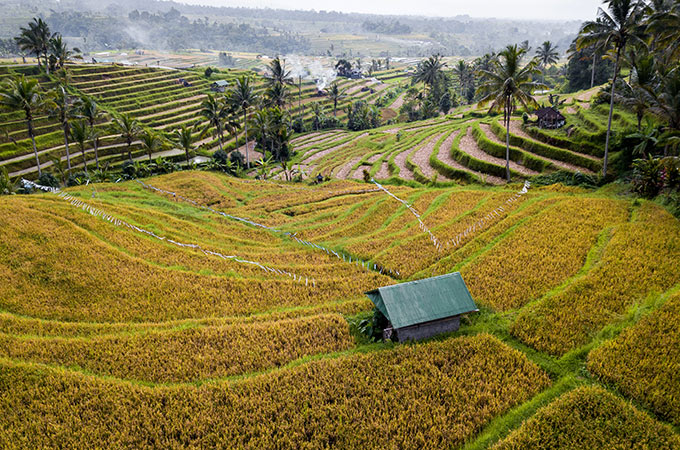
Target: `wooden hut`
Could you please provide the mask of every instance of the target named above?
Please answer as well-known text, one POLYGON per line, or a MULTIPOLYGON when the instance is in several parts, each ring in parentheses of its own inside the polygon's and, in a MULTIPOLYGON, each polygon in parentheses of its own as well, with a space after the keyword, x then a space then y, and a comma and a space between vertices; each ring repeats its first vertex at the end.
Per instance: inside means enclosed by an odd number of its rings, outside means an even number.
POLYGON ((383 334, 384 338, 396 341, 419 340, 431 337, 441 333, 457 331, 460 325, 460 315, 478 311, 478 310, 460 274, 458 272, 430 278, 383 287, 366 293, 376 307, 387 319, 389 323, 383 334))
POLYGON ((566 124, 566 119, 556 108, 552 107, 544 107, 536 111, 536 115, 538 119, 538 124, 540 128, 549 129, 553 129, 560 128, 566 124))

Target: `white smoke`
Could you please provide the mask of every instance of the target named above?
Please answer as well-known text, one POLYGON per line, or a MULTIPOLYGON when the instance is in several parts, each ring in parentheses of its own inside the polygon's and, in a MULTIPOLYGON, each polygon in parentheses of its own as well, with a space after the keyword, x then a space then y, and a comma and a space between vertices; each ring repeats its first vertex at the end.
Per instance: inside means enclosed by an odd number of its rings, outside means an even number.
POLYGON ((297 55, 290 55, 285 58, 286 63, 289 67, 292 77, 297 80, 299 78, 305 80, 314 82, 318 90, 323 90, 337 78, 336 70, 330 65, 324 64, 321 60, 313 58, 301 57, 297 55))

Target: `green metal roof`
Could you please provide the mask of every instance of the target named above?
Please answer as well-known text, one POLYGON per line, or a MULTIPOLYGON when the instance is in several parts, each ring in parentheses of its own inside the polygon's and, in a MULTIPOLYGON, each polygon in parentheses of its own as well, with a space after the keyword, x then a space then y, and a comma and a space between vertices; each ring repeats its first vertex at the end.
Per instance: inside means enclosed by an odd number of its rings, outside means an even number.
POLYGON ((228 81, 224 80, 218 80, 214 82, 214 84, 221 87, 222 86, 227 86, 229 84, 228 81))
POLYGON ((379 288, 366 294, 380 311, 384 314, 396 329, 425 322, 441 319, 478 310, 459 272, 379 288))

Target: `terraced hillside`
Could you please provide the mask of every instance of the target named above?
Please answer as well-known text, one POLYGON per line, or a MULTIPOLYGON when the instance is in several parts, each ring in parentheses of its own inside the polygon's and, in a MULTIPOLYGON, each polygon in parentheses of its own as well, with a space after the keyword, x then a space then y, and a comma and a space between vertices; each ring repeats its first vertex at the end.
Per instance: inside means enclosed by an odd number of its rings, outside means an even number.
MULTIPOLYGON (((600 191, 515 184, 492 187, 383 187, 419 213, 420 218, 376 184, 337 180, 317 186, 238 179, 212 173, 187 171, 144 180, 69 188, 66 192, 4 197, 0 211, 0 447, 168 448, 225 446, 235 448, 542 448, 585 445, 599 448, 680 448, 673 367, 680 365, 677 331, 680 246, 680 223, 659 206, 600 191), (459 333, 412 345, 372 343, 359 336, 355 322, 370 315, 371 305, 362 293, 376 287, 460 270, 481 311, 464 319, 459 333)), ((420 157, 438 147, 489 131, 483 123, 438 119, 427 125, 428 135, 412 144, 419 131, 402 131, 400 152, 370 164, 389 170, 420 157)), ((348 144, 346 161, 367 157, 354 149, 394 138, 396 130, 366 134, 309 134, 305 140, 332 148, 348 144)), ((346 171, 320 150, 309 166, 346 171)))
MULTIPOLYGON (((308 176, 322 175, 342 179, 362 179, 364 172, 377 179, 395 179, 428 183, 435 179, 440 182, 475 182, 496 185, 505 183, 506 130, 495 117, 476 118, 468 112, 419 122, 388 126, 365 132, 347 132, 329 131, 304 135, 292 140, 297 154, 292 162, 299 165, 300 171, 308 176)), ((560 130, 544 130, 530 123, 524 125, 521 119, 512 119, 510 130, 510 169, 513 179, 523 179, 560 170, 573 173, 594 174, 602 170, 602 147, 597 144, 604 140, 606 112, 600 107, 589 110, 574 104, 568 107, 574 114, 565 113, 568 126, 560 130)), ((615 116, 615 126, 621 129, 629 129, 632 119, 625 112, 615 116)))
MULTIPOLYGON (((83 94, 93 97, 109 114, 109 119, 101 121, 96 128, 100 137, 99 162, 116 164, 124 160, 127 154, 127 145, 111 128, 110 117, 123 112, 139 120, 143 126, 167 133, 182 125, 204 124, 199 112, 201 103, 210 91, 209 87, 215 80, 224 79, 230 82, 246 72, 234 70, 214 75, 208 80, 200 72, 117 65, 88 65, 73 65, 69 69, 69 83, 73 94, 83 94), (179 79, 186 80, 190 86, 179 83, 179 79)), ((11 176, 36 177, 37 166, 22 114, 15 112, 0 113, 0 166, 5 168, 11 176)), ((360 99, 373 103, 389 93, 390 98, 397 96, 397 84, 405 79, 403 73, 396 70, 377 72, 375 81, 370 79, 357 80, 339 79, 338 83, 346 95, 339 101, 337 118, 345 119, 345 105, 360 99)), ((56 117, 51 117, 43 111, 35 120, 37 146, 42 168, 51 168, 56 157, 65 163, 66 157, 62 130, 56 117)), ((321 101, 331 115, 332 104, 327 98, 317 97, 316 84, 304 81, 300 90, 291 85, 291 103, 289 111, 293 117, 309 120, 312 116, 311 103, 321 101)), ((1 69, 0 78, 9 73, 27 73, 29 77, 37 77, 45 91, 54 86, 54 80, 32 75, 35 69, 30 67, 8 66, 1 69)), ((199 152, 208 155, 219 147, 216 138, 210 136, 199 142, 199 152)), ((226 145, 229 150, 244 146, 244 137, 241 133, 237 139, 232 135, 226 145)), ((132 150, 134 160, 146 158, 139 142, 133 142, 132 150)), ((153 156, 181 157, 183 150, 167 149, 153 156)), ((85 157, 90 164, 94 162, 93 145, 88 142, 85 157)), ((74 165, 82 168, 83 156, 72 149, 74 165)), ((256 77, 255 91, 261 93, 265 89, 262 77, 256 77)))

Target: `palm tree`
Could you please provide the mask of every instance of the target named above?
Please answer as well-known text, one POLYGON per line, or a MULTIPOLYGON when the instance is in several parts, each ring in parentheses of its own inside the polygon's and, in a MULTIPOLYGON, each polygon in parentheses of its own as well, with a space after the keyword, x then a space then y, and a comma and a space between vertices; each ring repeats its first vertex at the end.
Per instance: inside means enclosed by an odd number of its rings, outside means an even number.
POLYGON ((208 122, 202 132, 204 135, 210 128, 214 128, 217 137, 220 150, 223 150, 223 135, 224 131, 222 122, 228 116, 228 106, 224 99, 218 99, 209 94, 206 99, 202 102, 199 114, 206 118, 208 122))
POLYGON ((627 135, 626 137, 638 140, 639 142, 633 149, 633 153, 640 154, 645 159, 647 159, 647 151, 648 149, 652 150, 658 146, 659 142, 659 130, 648 117, 644 132, 640 126, 637 132, 627 135))
POLYGON ((624 83, 625 91, 616 95, 616 101, 625 106, 636 114, 638 131, 640 131, 642 126, 642 121, 644 114, 653 102, 653 97, 650 93, 650 90, 654 90, 656 85, 656 69, 653 55, 647 55, 630 61, 632 65, 631 74, 632 79, 630 83, 624 83))
POLYGON ((73 48, 73 50, 69 50, 65 42, 64 42, 61 34, 57 34, 49 40, 49 50, 52 56, 54 56, 57 64, 60 69, 63 69, 65 64, 69 59, 76 58, 80 59, 82 58, 78 55, 81 51, 77 48, 73 48))
POLYGON ((278 57, 272 60, 267 68, 268 72, 265 76, 267 86, 270 87, 276 85, 290 84, 294 81, 291 77, 291 72, 286 70, 285 65, 285 61, 283 61, 278 57))
POLYGON ((298 75, 298 119, 301 124, 302 120, 302 112, 303 112, 301 104, 301 93, 302 75, 298 75))
POLYGON ((120 133, 120 137, 125 140, 127 147, 128 159, 132 162, 131 151, 131 146, 135 139, 136 140, 140 133, 141 129, 137 120, 132 118, 126 114, 120 114, 122 115, 113 118, 113 128, 115 132, 120 133))
POLYGON ((447 65, 443 61, 441 55, 437 54, 432 56, 419 64, 414 78, 416 82, 422 82, 430 88, 442 78, 443 74, 443 68, 447 65))
POLYGON ((190 163, 190 152, 194 150, 194 146, 195 138, 193 134, 193 129, 188 128, 184 125, 181 125, 181 127, 174 130, 173 134, 174 142, 177 145, 185 151, 186 159, 187 163, 190 163))
POLYGON ((329 99, 333 102, 333 111, 334 117, 337 117, 337 107, 338 101, 345 97, 345 90, 340 90, 339 86, 337 82, 333 82, 330 87, 328 94, 329 99))
POLYGON ((90 127, 90 133, 93 143, 95 158, 98 170, 100 169, 98 159, 98 152, 99 136, 94 127, 98 121, 105 118, 106 116, 105 112, 101 110, 95 100, 87 96, 83 96, 80 98, 79 117, 86 119, 90 127))
POLYGON ((52 37, 49 27, 41 18, 35 18, 28 24, 28 28, 21 27, 19 36, 15 37, 15 41, 21 50, 31 54, 35 54, 38 61, 38 66, 41 66, 40 56, 44 56, 45 60, 45 69, 49 75, 49 63, 48 58, 49 42, 52 37))
POLYGON ((242 76, 236 80, 234 85, 230 91, 229 99, 233 106, 241 111, 243 115, 243 120, 245 133, 246 155, 246 164, 248 168, 250 164, 249 155, 248 128, 248 123, 247 119, 248 111, 258 100, 258 96, 256 95, 248 77, 242 76))
POLYGON ((85 151, 85 143, 91 138, 90 129, 87 124, 85 120, 80 120, 73 123, 70 128, 70 133, 72 138, 78 145, 81 151, 83 160, 84 170, 87 175, 88 172, 87 165, 87 161, 85 151))
POLYGON ((465 88, 469 83, 471 78, 472 72, 469 66, 465 61, 461 59, 453 68, 453 73, 457 76, 459 81, 460 87, 461 96, 465 97, 465 88))
POLYGON ((285 85, 281 84, 274 84, 267 89, 265 93, 265 97, 267 106, 272 107, 277 106, 283 109, 290 99, 290 94, 288 90, 285 85))
POLYGON ((673 142, 672 146, 677 146, 677 140, 667 141, 667 137, 677 137, 680 129, 680 68, 676 67, 668 73, 662 75, 660 80, 656 86, 648 87, 646 91, 650 94, 651 104, 648 111, 665 122, 666 126, 664 132, 664 157, 668 152, 669 142, 673 142))
POLYGON ((663 49, 669 60, 677 60, 680 55, 680 2, 669 0, 652 0, 648 6, 646 13, 648 16, 646 27, 646 31, 652 35, 651 43, 654 49, 663 49))
POLYGON ((532 76, 540 73, 537 59, 533 59, 522 68, 521 61, 526 51, 514 45, 510 45, 500 52, 497 59, 493 62, 491 70, 480 70, 480 75, 484 81, 477 90, 483 97, 479 102, 480 107, 492 103, 489 112, 494 110, 498 111, 502 109, 504 118, 504 124, 506 128, 506 171, 507 181, 510 182, 509 151, 509 129, 511 116, 518 102, 527 109, 529 105, 538 106, 532 95, 532 90, 546 86, 544 84, 532 82, 532 76))
POLYGON ((260 109, 253 114, 250 122, 252 134, 258 139, 263 148, 263 153, 266 149, 272 152, 271 146, 272 142, 270 138, 271 130, 272 126, 268 109, 260 109))
POLYGON ((325 116, 325 109, 321 102, 314 102, 312 105, 312 109, 314 116, 314 120, 313 122, 314 126, 314 130, 319 130, 322 120, 325 116))
POLYGON ((152 155, 163 147, 164 141, 159 134, 155 131, 151 129, 147 129, 141 133, 140 139, 143 147, 146 151, 148 155, 150 163, 152 160, 152 155))
POLYGON ((632 42, 641 42, 640 37, 636 34, 645 4, 640 0, 605 0, 604 4, 608 6, 608 11, 598 7, 598 20, 586 22, 582 27, 577 38, 577 48, 581 49, 589 47, 612 49, 615 54, 615 63, 610 96, 610 105, 605 145, 605 151, 603 165, 603 176, 607 175, 608 156, 615 94, 615 88, 619 73, 622 53, 625 53, 627 46, 632 42))
POLYGON ((553 46, 550 41, 545 41, 536 51, 536 56, 542 69, 542 80, 545 84, 545 70, 548 66, 556 64, 559 58, 559 54, 557 50, 558 46, 553 46))
POLYGON ((36 161, 39 177, 41 174, 41 168, 35 140, 35 134, 33 125, 33 121, 35 112, 44 106, 44 100, 40 92, 37 80, 33 79, 26 79, 23 74, 19 76, 10 78, 3 83, 0 88, 0 108, 13 111, 23 111, 29 136, 31 139, 36 161))

